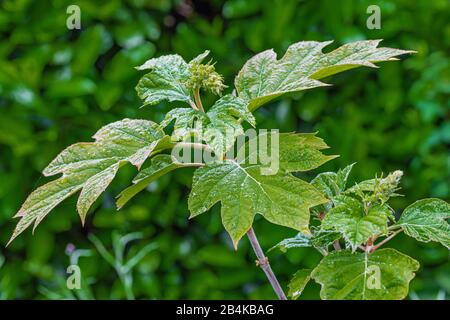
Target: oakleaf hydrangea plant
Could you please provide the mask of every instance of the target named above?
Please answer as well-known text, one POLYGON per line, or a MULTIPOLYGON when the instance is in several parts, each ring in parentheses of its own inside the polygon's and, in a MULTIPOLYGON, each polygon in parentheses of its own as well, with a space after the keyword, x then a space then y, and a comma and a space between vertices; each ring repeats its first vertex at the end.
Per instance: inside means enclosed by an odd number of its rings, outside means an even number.
POLYGON ((316 247, 324 256, 322 262, 312 271, 299 270, 290 285, 291 296, 297 298, 309 277, 322 284, 322 297, 336 299, 404 298, 409 281, 419 266, 416 261, 391 249, 376 249, 382 244, 374 242, 381 237, 391 238, 401 230, 421 241, 439 241, 449 247, 449 227, 446 221, 450 213, 448 203, 435 199, 422 200, 407 208, 399 221, 394 222, 393 213, 386 201, 395 194, 401 173, 397 172, 384 178, 362 183, 349 189, 344 189, 350 167, 336 173, 323 173, 310 183, 297 177, 293 173, 313 170, 335 157, 322 152, 329 147, 315 133, 283 133, 261 130, 259 135, 249 134, 244 126, 257 127, 253 112, 263 105, 286 94, 328 85, 320 79, 361 66, 374 67, 376 62, 396 60, 397 56, 413 52, 398 49, 378 47, 380 40, 351 42, 327 53, 322 51, 330 42, 305 41, 292 44, 279 60, 274 50, 265 50, 247 61, 235 79, 234 88, 227 87, 211 60, 207 61, 208 50, 188 62, 177 54, 150 59, 136 69, 146 72, 135 89, 146 107, 163 101, 185 103, 185 108, 172 108, 161 123, 137 119, 124 119, 104 126, 93 136, 94 142, 75 143, 62 151, 43 171, 44 176, 60 175, 56 179, 38 188, 30 194, 16 215, 20 219, 13 233, 10 242, 31 225, 35 228, 53 208, 72 195, 78 192, 77 211, 83 224, 91 206, 105 190, 123 165, 130 163, 139 171, 132 184, 118 195, 117 204, 119 209, 152 182, 168 172, 185 167, 196 167, 188 203, 191 219, 206 212, 220 201, 222 222, 236 249, 241 238, 247 235, 258 259, 258 264, 266 274, 278 297, 282 300, 286 297, 259 244, 252 226, 256 214, 260 214, 271 223, 291 228, 300 232, 298 237, 284 241, 282 246, 289 247, 294 240, 316 247), (366 289, 367 270, 371 265, 379 266, 382 274, 381 289, 366 289), (201 96, 204 91, 219 97, 213 105, 204 107, 201 96), (334 244, 336 251, 329 253, 329 244, 334 244), (341 241, 346 249, 339 249, 341 241))

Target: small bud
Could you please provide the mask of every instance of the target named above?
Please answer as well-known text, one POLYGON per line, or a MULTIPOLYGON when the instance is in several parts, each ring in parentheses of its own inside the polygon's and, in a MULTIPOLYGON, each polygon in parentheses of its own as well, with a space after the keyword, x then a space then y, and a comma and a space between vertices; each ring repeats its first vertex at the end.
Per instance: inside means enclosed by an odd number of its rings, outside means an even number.
POLYGON ((188 87, 192 90, 203 89, 207 90, 219 96, 226 87, 223 83, 223 76, 216 72, 214 65, 209 63, 205 64, 201 64, 197 62, 192 62, 189 69, 191 76, 187 83, 188 87))
POLYGON ((380 179, 374 191, 371 201, 381 200, 383 203, 389 200, 390 197, 394 196, 396 191, 400 189, 398 186, 403 175, 403 171, 398 170, 391 173, 385 178, 380 179))
POLYGON ((403 171, 399 170, 396 170, 388 175, 386 178, 382 179, 381 183, 383 186, 383 184, 387 186, 389 190, 390 189, 396 189, 403 175, 403 171))

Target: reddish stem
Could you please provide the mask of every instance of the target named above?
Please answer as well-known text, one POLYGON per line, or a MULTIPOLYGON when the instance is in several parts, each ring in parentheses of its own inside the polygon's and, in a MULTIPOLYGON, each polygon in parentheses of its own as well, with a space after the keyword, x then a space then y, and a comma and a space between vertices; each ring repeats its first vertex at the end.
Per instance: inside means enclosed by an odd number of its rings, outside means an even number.
POLYGON ((286 296, 270 266, 268 258, 265 256, 263 251, 258 241, 254 232, 252 226, 247 233, 249 239, 255 253, 258 259, 257 264, 265 273, 279 300, 287 300, 286 296))

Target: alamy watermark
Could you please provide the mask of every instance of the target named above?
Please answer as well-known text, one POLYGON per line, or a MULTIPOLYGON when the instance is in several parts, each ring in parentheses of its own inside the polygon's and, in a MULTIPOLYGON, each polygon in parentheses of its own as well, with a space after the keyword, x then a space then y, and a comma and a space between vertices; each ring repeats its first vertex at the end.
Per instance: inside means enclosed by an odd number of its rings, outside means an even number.
POLYGON ((66 271, 67 274, 69 275, 66 281, 66 285, 68 289, 72 290, 81 288, 81 270, 79 266, 77 265, 69 265, 66 271))
POLYGON ((366 287, 369 289, 381 289, 381 271, 378 265, 371 265, 367 267, 366 274, 367 278, 366 279, 366 287))
POLYGON ((89 256, 90 256, 92 251, 84 249, 78 249, 72 244, 67 244, 65 252, 69 257, 70 261, 70 265, 67 267, 66 272, 67 276, 66 283, 66 287, 70 290, 76 290, 81 289, 82 283, 82 276, 81 269, 78 264, 79 258, 89 256))
POLYGON ((370 5, 369 7, 368 5, 366 12, 369 16, 366 21, 366 24, 367 28, 371 30, 376 29, 381 29, 381 10, 379 6, 377 5, 370 5))
POLYGON ((204 131, 200 130, 196 130, 196 135, 184 140, 176 143, 171 153, 173 161, 182 165, 198 164, 202 163, 207 164, 228 162, 226 161, 232 161, 240 165, 258 165, 262 175, 275 175, 279 170, 280 161, 279 138, 279 130, 275 129, 270 130, 264 129, 257 130, 253 129, 249 129, 242 133, 231 129, 227 130, 208 129, 204 131), (205 140, 210 142, 207 144, 202 144, 205 140))
POLYGON ((66 10, 66 13, 69 15, 66 20, 66 25, 69 30, 80 29, 81 29, 81 11, 79 6, 77 5, 69 5, 66 10))

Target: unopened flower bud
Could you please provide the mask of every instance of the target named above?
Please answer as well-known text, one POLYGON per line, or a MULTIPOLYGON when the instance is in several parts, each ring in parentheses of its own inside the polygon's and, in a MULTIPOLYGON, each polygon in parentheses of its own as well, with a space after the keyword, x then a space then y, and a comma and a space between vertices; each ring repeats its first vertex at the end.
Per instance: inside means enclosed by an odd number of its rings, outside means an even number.
POLYGON ((195 62, 190 64, 189 70, 191 75, 187 85, 191 90, 204 89, 209 91, 219 96, 226 87, 223 83, 223 76, 216 72, 213 64, 202 64, 195 62))

